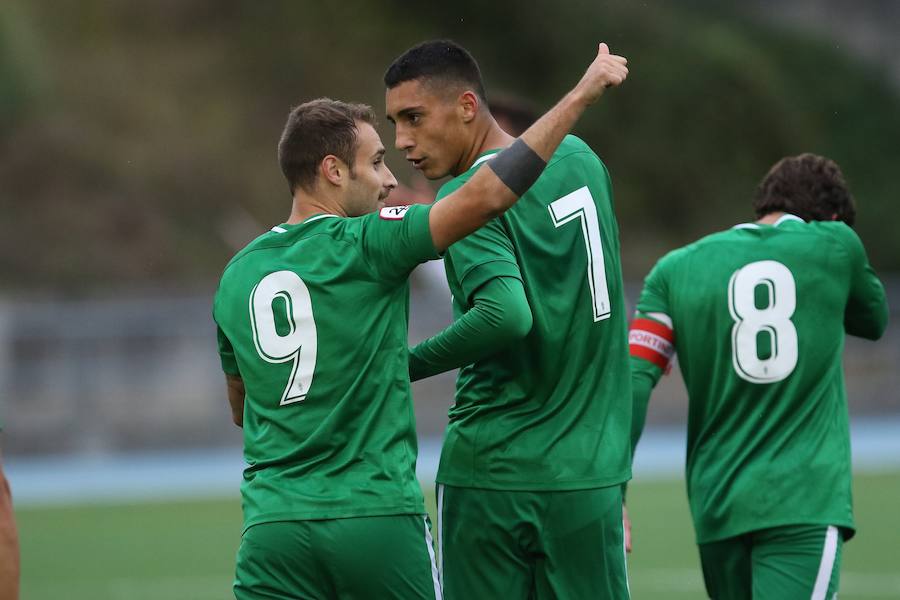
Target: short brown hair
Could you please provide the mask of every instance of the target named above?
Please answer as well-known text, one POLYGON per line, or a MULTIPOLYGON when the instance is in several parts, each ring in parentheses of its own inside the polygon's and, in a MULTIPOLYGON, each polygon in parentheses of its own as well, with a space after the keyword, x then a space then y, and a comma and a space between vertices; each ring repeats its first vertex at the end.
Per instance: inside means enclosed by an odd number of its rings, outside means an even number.
POLYGON ((376 120, 374 112, 369 105, 342 102, 326 98, 319 98, 294 107, 291 111, 278 145, 278 162, 293 194, 298 186, 310 193, 314 188, 319 165, 326 156, 333 155, 341 159, 352 169, 357 148, 358 121, 375 125, 376 120))
POLYGON ((777 210, 797 215, 807 221, 817 220, 822 221, 832 220, 835 215, 838 219, 852 226, 855 220, 856 209, 854 199, 850 193, 843 175, 838 165, 828 158, 808 153, 796 156, 783 158, 773 166, 758 187, 753 204, 758 219, 777 210))

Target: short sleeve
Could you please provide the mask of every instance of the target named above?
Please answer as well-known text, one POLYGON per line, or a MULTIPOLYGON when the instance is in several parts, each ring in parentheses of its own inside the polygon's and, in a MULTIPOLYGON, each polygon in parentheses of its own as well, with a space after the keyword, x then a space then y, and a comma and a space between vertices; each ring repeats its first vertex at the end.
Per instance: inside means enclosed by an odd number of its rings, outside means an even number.
POLYGON ((513 277, 521 281, 522 277, 515 255, 513 245, 500 219, 493 219, 483 227, 449 247, 446 254, 451 261, 467 304, 471 304, 474 293, 491 279, 501 277, 513 277))
POLYGON ((877 339, 882 335, 887 325, 888 317, 888 308, 884 286, 869 263, 863 244, 855 232, 846 225, 840 224, 838 231, 844 247, 849 256, 850 280, 848 297, 844 320, 847 333, 869 339, 877 339))
POLYGON ((658 261, 646 278, 636 307, 638 312, 646 315, 659 314, 670 316, 669 295, 667 275, 668 269, 667 265, 671 262, 671 254, 658 261))
POLYGON ((415 266, 423 262, 440 258, 432 239, 429 222, 431 205, 404 206, 386 207, 375 213, 366 216, 361 234, 362 249, 366 260, 373 271, 380 277, 393 281, 406 278, 415 266))
POLYGON ((217 334, 218 350, 223 371, 229 375, 240 376, 240 372, 238 368, 232 344, 221 328, 217 326, 217 334))

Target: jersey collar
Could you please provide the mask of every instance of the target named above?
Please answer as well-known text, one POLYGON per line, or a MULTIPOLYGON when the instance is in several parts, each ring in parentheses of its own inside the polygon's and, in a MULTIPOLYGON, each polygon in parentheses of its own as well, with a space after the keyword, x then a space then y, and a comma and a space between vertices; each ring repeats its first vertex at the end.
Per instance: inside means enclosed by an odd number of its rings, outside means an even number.
POLYGON ((286 227, 292 227, 298 225, 302 225, 310 223, 319 220, 327 218, 341 218, 337 215, 331 214, 318 214, 307 218, 299 223, 292 225, 287 225, 283 224, 281 225, 272 227, 270 231, 277 233, 284 233, 287 231, 286 227))
POLYGON ((492 159, 499 153, 501 149, 493 149, 495 150, 490 150, 480 156, 474 161, 469 170, 473 169, 473 168, 482 163, 492 159))
POLYGON ((773 222, 773 227, 776 227, 785 222, 790 221, 798 221, 804 223, 805 221, 801 218, 795 215, 787 213, 782 216, 774 223, 773 222))
MULTIPOLYGON (((777 227, 785 222, 792 221, 797 221, 804 223, 805 221, 801 218, 795 215, 789 213, 785 213, 770 226, 777 227)), ((733 226, 733 229, 759 229, 760 225, 756 223, 741 223, 733 226)))

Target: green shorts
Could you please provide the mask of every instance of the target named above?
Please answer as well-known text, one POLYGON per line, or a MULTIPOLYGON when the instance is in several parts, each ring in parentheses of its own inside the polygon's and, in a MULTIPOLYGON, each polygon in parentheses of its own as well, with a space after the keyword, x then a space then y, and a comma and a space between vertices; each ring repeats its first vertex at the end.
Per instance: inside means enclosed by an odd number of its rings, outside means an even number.
POLYGON ((237 557, 234 593, 237 600, 389 599, 441 600, 441 593, 428 520, 424 515, 387 516, 263 523, 250 527, 243 535, 237 557))
POLYGON ((623 600, 629 597, 625 562, 621 486, 572 491, 531 492, 487 490, 438 485, 438 520, 440 565, 445 598, 455 600, 591 599, 623 600))
POLYGON ((765 529, 699 546, 704 579, 709 596, 718 600, 763 600, 773 598, 781 600, 831 600, 837 594, 843 541, 841 533, 837 527, 799 525, 765 529))

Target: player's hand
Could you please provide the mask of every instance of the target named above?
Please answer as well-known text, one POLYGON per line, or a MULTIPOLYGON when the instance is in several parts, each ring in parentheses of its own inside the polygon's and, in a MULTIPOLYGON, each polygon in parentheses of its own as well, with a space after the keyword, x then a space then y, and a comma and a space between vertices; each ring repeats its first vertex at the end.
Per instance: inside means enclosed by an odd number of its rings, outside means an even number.
POLYGON ((628 515, 626 506, 623 504, 622 510, 623 518, 623 525, 624 535, 625 549, 629 554, 632 550, 631 531, 631 523, 628 515))
POLYGON ((591 64, 573 91, 578 92, 587 104, 593 103, 610 87, 619 86, 628 76, 627 60, 625 57, 611 54, 606 43, 600 42, 597 56, 591 64))

